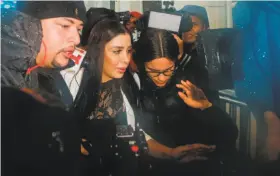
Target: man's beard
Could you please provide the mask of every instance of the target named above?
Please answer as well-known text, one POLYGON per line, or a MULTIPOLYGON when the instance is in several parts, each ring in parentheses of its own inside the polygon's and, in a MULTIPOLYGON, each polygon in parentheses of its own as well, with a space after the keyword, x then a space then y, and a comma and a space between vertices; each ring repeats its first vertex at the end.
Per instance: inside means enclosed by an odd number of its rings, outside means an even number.
MULTIPOLYGON (((64 52, 64 49, 61 49, 55 56, 51 63, 54 68, 58 68, 63 69, 67 67, 68 67, 69 63, 68 61, 68 64, 65 66, 61 66, 56 60, 57 57, 60 57, 58 56, 64 52)), ((72 60, 70 58, 67 59, 72 60)))
POLYGON ((71 59, 69 59, 68 64, 66 66, 62 66, 58 63, 55 61, 55 58, 52 62, 53 67, 56 68, 63 70, 67 68, 69 68, 75 66, 75 62, 71 59))
POLYGON ((52 66, 55 68, 61 68, 60 64, 55 61, 55 58, 52 62, 52 66))

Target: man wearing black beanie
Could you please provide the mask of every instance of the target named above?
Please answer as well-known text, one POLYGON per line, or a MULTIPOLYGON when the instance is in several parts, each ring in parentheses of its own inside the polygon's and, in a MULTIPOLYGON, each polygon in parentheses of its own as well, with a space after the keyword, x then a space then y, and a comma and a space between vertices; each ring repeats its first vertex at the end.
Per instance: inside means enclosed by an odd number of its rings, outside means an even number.
MULTIPOLYGON (((60 100, 65 96, 68 89, 57 88, 56 76, 61 76, 58 69, 67 65, 69 61, 69 56, 74 49, 80 42, 80 38, 79 31, 82 30, 86 12, 83 1, 62 1, 58 2, 42 1, 19 1, 17 4, 17 10, 5 9, 1 9, 1 91, 3 96, 1 96, 1 120, 2 124, 1 133, 2 141, 1 145, 2 149, 2 174, 6 176, 22 175, 37 176, 48 176, 63 175, 72 176, 79 175, 78 170, 80 151, 80 139, 74 114, 59 107, 64 105, 60 100), (34 99, 26 93, 33 95, 34 99)), ((63 78, 61 82, 64 83, 63 78)))
POLYGON ((58 82, 64 83, 62 77, 59 73, 59 69, 63 68, 69 64, 69 59, 76 47, 80 42, 80 31, 82 30, 84 22, 86 18, 86 9, 83 1, 19 1, 16 6, 16 10, 9 10, 3 9, 1 19, 1 47, 2 51, 1 56, 1 75, 1 80, 2 86, 16 87, 20 89, 25 88, 29 88, 40 92, 42 91, 54 95, 61 100, 66 97, 72 97, 66 85, 58 85, 58 82))

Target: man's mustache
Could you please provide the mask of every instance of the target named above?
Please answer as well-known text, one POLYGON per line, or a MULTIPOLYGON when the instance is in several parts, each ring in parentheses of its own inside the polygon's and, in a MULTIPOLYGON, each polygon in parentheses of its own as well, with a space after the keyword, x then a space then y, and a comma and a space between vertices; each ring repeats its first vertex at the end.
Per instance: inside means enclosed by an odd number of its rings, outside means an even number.
POLYGON ((73 52, 74 51, 76 47, 74 46, 70 46, 72 47, 66 47, 61 49, 60 52, 73 52))

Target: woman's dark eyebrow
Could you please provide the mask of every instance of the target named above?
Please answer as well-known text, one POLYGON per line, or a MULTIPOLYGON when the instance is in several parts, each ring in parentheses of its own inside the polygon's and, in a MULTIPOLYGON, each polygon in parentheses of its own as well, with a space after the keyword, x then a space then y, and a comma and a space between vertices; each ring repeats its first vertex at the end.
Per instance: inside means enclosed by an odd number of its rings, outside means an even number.
POLYGON ((124 49, 124 47, 122 46, 112 46, 111 49, 124 49))
MULTIPOLYGON (((126 47, 120 46, 112 46, 111 49, 124 49, 126 47)), ((133 47, 131 46, 127 47, 130 49, 133 47)))
POLYGON ((157 72, 163 72, 168 70, 172 68, 173 67, 175 66, 173 64, 172 66, 168 68, 161 71, 162 70, 157 70, 147 67, 149 70, 157 72))

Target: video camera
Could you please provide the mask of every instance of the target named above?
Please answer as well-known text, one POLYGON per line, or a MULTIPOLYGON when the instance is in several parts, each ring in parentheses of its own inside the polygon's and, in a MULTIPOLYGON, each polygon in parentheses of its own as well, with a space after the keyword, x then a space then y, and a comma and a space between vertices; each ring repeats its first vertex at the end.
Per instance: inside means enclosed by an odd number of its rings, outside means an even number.
POLYGON ((181 13, 172 13, 162 12, 150 11, 147 18, 147 28, 153 28, 166 30, 179 35, 179 36, 183 35, 181 34, 188 31, 192 29, 192 21, 189 14, 187 13, 179 14, 181 13))
POLYGON ((131 16, 130 12, 129 11, 126 11, 122 12, 116 12, 116 14, 118 17, 120 22, 123 23, 130 20, 131 16))
MULTIPOLYGON (((183 14, 175 12, 173 13, 162 12, 152 11, 146 11, 142 16, 142 17, 135 22, 136 28, 136 30, 141 32, 147 29, 148 28, 153 28, 166 30, 179 35, 180 36, 185 32, 191 30, 192 26, 192 21, 189 14, 187 13, 183 13, 183 14)), ((124 24, 125 22, 130 20, 131 16, 129 11, 124 11, 126 12, 116 12, 117 15, 120 21, 124 24)))

